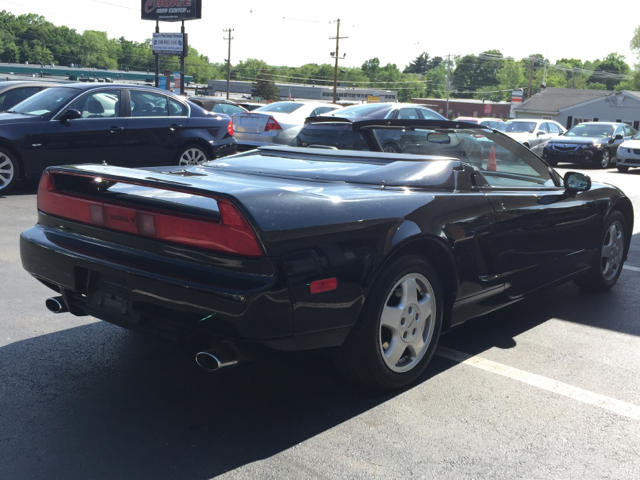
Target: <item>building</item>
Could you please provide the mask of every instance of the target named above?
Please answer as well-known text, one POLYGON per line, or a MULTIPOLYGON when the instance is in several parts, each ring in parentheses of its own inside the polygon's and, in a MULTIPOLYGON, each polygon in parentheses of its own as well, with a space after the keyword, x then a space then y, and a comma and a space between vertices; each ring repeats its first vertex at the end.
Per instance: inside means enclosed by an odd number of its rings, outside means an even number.
MULTIPOLYGON (((329 102, 333 102, 333 87, 325 85, 316 85, 285 83, 276 83, 279 93, 280 99, 312 100, 329 102)), ((372 88, 362 88, 338 86, 337 91, 338 101, 359 103, 368 101, 389 102, 397 102, 397 92, 390 90, 384 90, 372 88)), ((232 80, 229 85, 230 93, 247 98, 251 95, 253 83, 249 81, 232 80)), ((226 80, 209 80, 208 85, 208 94, 213 95, 216 93, 226 92, 227 85, 226 80)))
MULTIPOLYGON (((471 99, 448 99, 448 118, 453 119, 459 116, 476 117, 493 117, 505 119, 509 118, 510 106, 510 102, 499 102, 471 99)), ((412 98, 411 102, 424 105, 440 113, 447 117, 447 99, 423 98, 412 98)))
MULTIPOLYGON (((44 78, 49 77, 56 80, 62 79, 76 81, 74 80, 106 81, 104 80, 135 82, 155 83, 155 72, 130 71, 120 70, 108 70, 104 69, 49 65, 32 64, 0 63, 0 76, 14 77, 19 76, 44 78)), ((193 77, 189 75, 185 75, 185 83, 189 83, 193 81, 193 77)))
POLYGON ((640 125, 640 92, 634 91, 618 91, 560 88, 549 87, 534 95, 514 110, 516 118, 537 118, 552 119, 570 128, 578 123, 586 121, 613 121, 626 123, 637 129, 640 125))

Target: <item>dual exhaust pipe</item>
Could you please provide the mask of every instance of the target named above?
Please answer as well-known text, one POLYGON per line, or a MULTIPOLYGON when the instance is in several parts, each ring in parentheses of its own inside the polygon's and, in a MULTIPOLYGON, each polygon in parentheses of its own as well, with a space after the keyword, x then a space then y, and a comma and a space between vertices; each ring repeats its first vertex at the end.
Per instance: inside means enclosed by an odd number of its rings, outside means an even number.
MULTIPOLYGON (((210 349, 197 352, 195 356, 195 361, 198 366, 205 371, 210 373, 228 367, 237 365, 240 361, 240 354, 236 346, 229 342, 220 342, 210 349)), ((54 313, 63 313, 68 312, 68 308, 63 296, 57 296, 46 299, 45 304, 48 310, 54 313)))

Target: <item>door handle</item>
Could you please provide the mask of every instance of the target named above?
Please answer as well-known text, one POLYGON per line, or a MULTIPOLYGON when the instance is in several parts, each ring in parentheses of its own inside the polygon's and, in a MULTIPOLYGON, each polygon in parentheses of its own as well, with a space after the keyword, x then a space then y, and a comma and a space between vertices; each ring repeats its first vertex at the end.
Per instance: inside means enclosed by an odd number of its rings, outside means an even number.
POLYGON ((180 124, 172 124, 169 126, 169 130, 172 132, 174 132, 179 128, 183 126, 180 124))
POLYGON ((118 126, 111 126, 109 129, 109 133, 112 134, 116 134, 122 132, 124 129, 124 127, 118 126))

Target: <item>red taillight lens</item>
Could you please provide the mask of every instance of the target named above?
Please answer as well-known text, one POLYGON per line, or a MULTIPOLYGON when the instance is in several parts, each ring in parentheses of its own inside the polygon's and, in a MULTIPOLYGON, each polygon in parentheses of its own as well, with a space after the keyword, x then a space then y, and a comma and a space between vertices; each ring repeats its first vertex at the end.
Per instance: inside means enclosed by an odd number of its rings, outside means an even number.
POLYGON ((278 123, 272 116, 270 116, 266 123, 264 131, 278 130, 282 130, 281 126, 278 123))
POLYGON ((253 230, 240 211, 228 199, 216 199, 220 213, 220 223, 204 219, 160 212, 149 209, 116 205, 112 203, 56 192, 52 174, 45 172, 40 181, 38 192, 38 209, 45 213, 84 223, 164 241, 239 255, 256 257, 262 255, 263 251, 253 230))
POLYGON ((229 136, 233 136, 234 135, 234 131, 233 122, 231 121, 230 120, 227 126, 227 132, 229 136))

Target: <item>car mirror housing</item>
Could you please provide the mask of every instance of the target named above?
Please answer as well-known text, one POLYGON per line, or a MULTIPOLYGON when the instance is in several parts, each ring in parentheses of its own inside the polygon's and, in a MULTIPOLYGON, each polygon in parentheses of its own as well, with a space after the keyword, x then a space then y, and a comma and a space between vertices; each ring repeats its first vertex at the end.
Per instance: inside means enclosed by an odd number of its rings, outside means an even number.
POLYGON ((537 136, 541 136, 545 134, 547 132, 542 131, 538 131, 537 134, 537 136))
POLYGON ((564 176, 564 185, 567 191, 572 192, 577 192, 586 191, 591 188, 591 181, 590 177, 581 173, 577 172, 567 172, 564 176))
POLYGON ((75 119, 81 118, 82 116, 81 112, 75 109, 67 109, 59 118, 60 121, 64 122, 75 119))
POLYGON ((616 136, 615 134, 614 141, 618 140, 622 140, 623 139, 623 135, 619 134, 617 134, 616 136))

